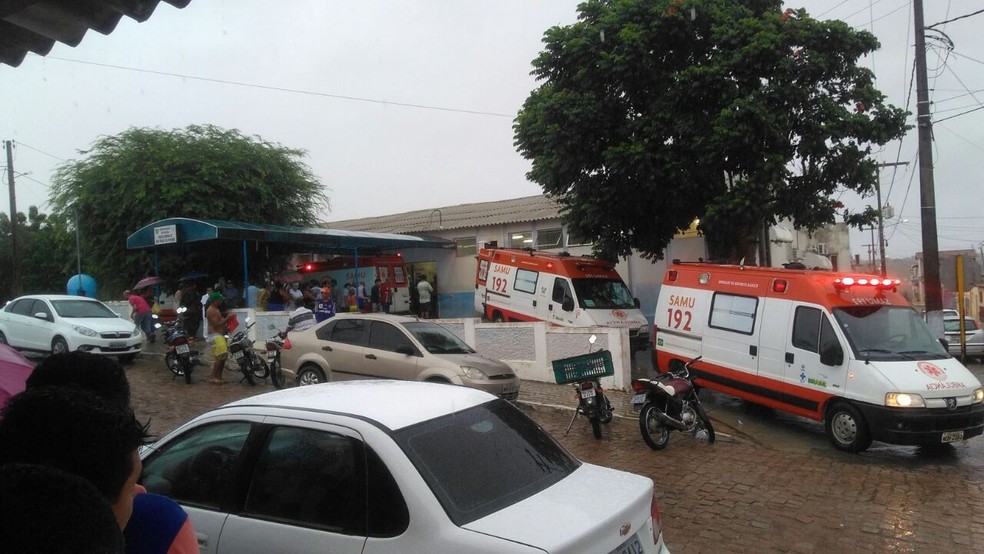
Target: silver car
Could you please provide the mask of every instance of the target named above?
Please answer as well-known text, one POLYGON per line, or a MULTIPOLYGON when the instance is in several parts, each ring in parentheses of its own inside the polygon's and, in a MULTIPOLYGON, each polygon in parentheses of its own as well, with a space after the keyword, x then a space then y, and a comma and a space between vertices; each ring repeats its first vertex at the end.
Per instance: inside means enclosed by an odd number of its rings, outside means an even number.
MULTIPOLYGON (((975 319, 968 317, 964 317, 964 333, 966 353, 967 357, 979 357, 984 364, 984 332, 975 319)), ((960 335, 960 321, 959 317, 948 317, 944 316, 944 329, 945 337, 949 345, 948 349, 950 354, 954 356, 959 356, 961 352, 960 335)))
POLYGON ((143 334, 134 322, 121 317, 100 301, 91 298, 67 295, 30 295, 11 300, 0 312, 0 340, 19 350, 43 353, 56 353, 79 350, 105 355, 119 356, 123 362, 130 360, 141 352, 143 334))
POLYGON ((377 378, 448 383, 479 389, 508 400, 517 399, 520 382, 512 369, 503 362, 482 356, 449 330, 435 323, 410 317, 385 314, 353 314, 338 315, 304 331, 291 331, 288 336, 292 346, 282 352, 282 368, 296 373, 297 384, 307 385, 330 381, 377 378))

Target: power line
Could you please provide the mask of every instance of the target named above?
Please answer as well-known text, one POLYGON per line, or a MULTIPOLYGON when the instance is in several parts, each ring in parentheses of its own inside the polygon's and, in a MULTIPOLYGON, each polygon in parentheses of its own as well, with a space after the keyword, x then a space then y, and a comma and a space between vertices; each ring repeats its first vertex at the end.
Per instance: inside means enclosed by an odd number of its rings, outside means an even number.
POLYGON ((974 108, 961 113, 956 114, 948 117, 937 120, 934 120, 933 124, 936 124, 964 115, 984 109, 984 106, 981 106, 974 108))
POLYGON ((935 27, 939 25, 944 25, 948 23, 956 21, 974 16, 984 13, 984 9, 951 19, 942 21, 925 27, 927 29, 935 27))
POLYGON ((336 99, 421 109, 497 117, 515 118, 515 114, 509 114, 426 105, 382 100, 287 88, 213 78, 188 75, 109 64, 50 56, 44 58, 95 66, 183 79, 214 83, 273 91, 336 99))
POLYGON ((39 153, 50 157, 57 160, 64 162, 69 161, 62 158, 39 149, 30 145, 24 143, 20 141, 18 141, 15 143, 19 146, 25 147, 39 153))

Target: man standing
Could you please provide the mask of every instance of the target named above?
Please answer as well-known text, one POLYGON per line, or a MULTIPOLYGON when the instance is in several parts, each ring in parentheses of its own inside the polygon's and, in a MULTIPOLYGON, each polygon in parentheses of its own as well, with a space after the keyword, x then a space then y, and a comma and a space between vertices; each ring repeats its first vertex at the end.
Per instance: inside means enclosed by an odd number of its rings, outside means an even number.
POLYGON ((370 292, 370 300, 371 306, 370 311, 376 312, 380 311, 380 305, 381 301, 380 292, 380 279, 376 278, 370 292))
POLYGON ((417 284, 417 289, 419 297, 419 307, 420 317, 426 319, 431 317, 431 296, 433 292, 433 288, 427 280, 425 276, 421 275, 417 284))
POLYGON ((207 381, 212 384, 223 384, 222 374, 228 354, 228 345, 225 336, 227 332, 226 324, 231 317, 231 312, 223 313, 224 297, 220 292, 212 292, 209 296, 209 305, 206 311, 207 331, 207 339, 211 347, 212 354, 214 359, 211 374, 207 381))
POLYGON ((124 296, 128 301, 132 308, 131 317, 136 325, 146 334, 149 342, 153 344, 156 340, 153 325, 151 308, 145 298, 138 294, 134 294, 129 290, 125 290, 124 296))

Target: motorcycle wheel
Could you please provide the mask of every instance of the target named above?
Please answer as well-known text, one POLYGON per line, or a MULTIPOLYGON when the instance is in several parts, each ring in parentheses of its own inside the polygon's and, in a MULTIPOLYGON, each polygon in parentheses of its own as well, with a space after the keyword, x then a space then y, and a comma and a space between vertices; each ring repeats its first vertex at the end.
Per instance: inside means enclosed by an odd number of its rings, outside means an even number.
POLYGON ((705 439, 702 435, 706 435, 706 439, 708 443, 713 443, 715 440, 715 433, 709 417, 703 407, 698 403, 693 405, 695 409, 697 417, 697 421, 694 430, 694 437, 703 440, 705 439))
POLYGON ((165 357, 165 363, 168 369, 176 376, 183 376, 184 371, 178 358, 174 350, 166 352, 165 357))
POLYGON ((255 381, 253 367, 252 363, 249 359, 244 357, 240 367, 244 379, 250 386, 255 386, 255 381))
POLYGON ((601 398, 599 402, 599 409, 601 413, 601 424, 609 424, 613 419, 613 409, 611 404, 608 398, 601 394, 601 398))
POLYGON ((596 439, 602 439, 601 418, 596 415, 589 418, 591 423, 592 429, 593 434, 596 439))
POLYGON ((271 382, 276 389, 280 389, 284 388, 286 381, 278 359, 275 359, 271 365, 270 370, 271 382))
POLYGON ((257 379, 266 379, 270 374, 270 369, 265 359, 260 357, 256 357, 253 361, 251 365, 253 372, 254 377, 257 379))
POLYGON ((179 358, 182 369, 183 370, 184 380, 186 384, 191 384, 192 365, 190 358, 186 357, 184 358, 179 358))
POLYGON ((651 402, 644 404, 639 417, 640 429, 643 440, 652 450, 662 450, 667 446, 669 438, 669 429, 659 419, 657 415, 659 409, 651 402))

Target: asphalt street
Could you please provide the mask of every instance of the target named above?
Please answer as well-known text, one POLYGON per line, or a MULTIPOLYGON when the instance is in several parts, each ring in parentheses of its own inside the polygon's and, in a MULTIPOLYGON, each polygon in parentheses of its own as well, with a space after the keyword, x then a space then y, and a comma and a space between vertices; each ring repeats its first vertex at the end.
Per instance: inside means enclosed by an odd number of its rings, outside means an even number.
MULTIPOLYGON (((523 381, 518 405, 581 460, 652 477, 662 511, 665 539, 673 552, 984 552, 984 437, 935 449, 875 445, 860 456, 836 452, 827 442, 820 424, 763 410, 721 395, 701 395, 719 435, 712 445, 675 433, 665 451, 651 451, 641 439, 637 420, 628 405, 628 392, 610 391, 619 413, 599 441, 593 438, 588 421, 579 418, 565 435, 574 404, 573 390, 568 386, 523 381)), ((191 386, 171 377, 159 352, 149 351, 127 367, 138 417, 149 419, 151 432, 161 436, 196 415, 230 401, 273 390, 268 381, 251 387, 240 381, 230 362, 224 385, 207 384, 208 366, 198 366, 191 386)), ((590 501, 591 496, 605 491, 586 491, 583 497, 572 501, 590 501)), ((560 525, 546 514, 544 525, 560 525)), ((972 367, 980 377, 984 369, 978 365, 972 367)))

